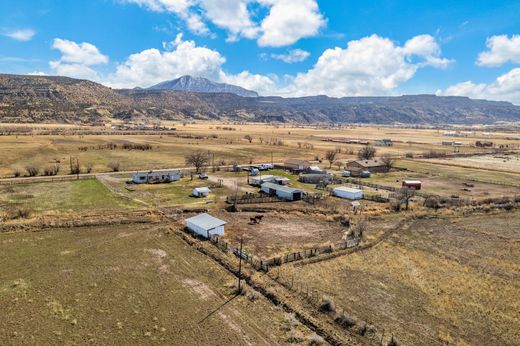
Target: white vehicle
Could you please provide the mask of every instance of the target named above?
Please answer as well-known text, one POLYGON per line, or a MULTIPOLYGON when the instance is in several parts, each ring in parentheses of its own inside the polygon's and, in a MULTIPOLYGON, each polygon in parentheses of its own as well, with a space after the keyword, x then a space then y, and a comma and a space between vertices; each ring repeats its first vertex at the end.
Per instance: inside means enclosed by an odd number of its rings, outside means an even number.
POLYGON ((264 164, 260 164, 259 167, 262 170, 268 170, 273 169, 273 165, 272 164, 262 163, 264 164))
POLYGON ((342 172, 342 177, 349 177, 351 176, 351 172, 347 170, 346 170, 342 172))

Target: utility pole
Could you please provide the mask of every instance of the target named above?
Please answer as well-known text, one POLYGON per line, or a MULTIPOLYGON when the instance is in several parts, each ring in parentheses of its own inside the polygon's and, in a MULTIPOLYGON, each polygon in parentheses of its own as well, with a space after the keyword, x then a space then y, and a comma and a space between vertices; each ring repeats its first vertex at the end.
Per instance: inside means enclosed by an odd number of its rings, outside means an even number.
POLYGON ((271 164, 273 167, 274 168, 273 153, 271 150, 271 164))
POLYGON ((239 262, 238 282, 238 292, 240 295, 241 289, 241 274, 242 258, 243 240, 243 236, 241 236, 240 245, 239 262))

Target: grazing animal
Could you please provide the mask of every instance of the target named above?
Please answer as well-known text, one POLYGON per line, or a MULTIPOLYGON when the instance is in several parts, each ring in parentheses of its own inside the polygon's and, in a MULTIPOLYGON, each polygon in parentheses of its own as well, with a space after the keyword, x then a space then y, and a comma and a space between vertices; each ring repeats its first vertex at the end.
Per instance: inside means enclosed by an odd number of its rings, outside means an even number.
POLYGON ((256 218, 255 217, 251 217, 250 220, 249 224, 257 224, 258 222, 256 218))
POLYGON ((263 218, 265 216, 261 215, 256 215, 255 218, 256 219, 259 224, 260 222, 263 218))

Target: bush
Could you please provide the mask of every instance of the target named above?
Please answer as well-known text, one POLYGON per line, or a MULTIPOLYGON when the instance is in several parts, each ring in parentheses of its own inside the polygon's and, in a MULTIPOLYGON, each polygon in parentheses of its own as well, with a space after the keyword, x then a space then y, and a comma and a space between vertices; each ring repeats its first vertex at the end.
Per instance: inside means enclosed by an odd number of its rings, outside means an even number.
POLYGON ((387 342, 387 346, 400 346, 400 343, 395 339, 393 335, 392 336, 388 343, 387 342))
POLYGON ((335 322, 340 326, 344 328, 349 328, 353 327, 356 323, 356 321, 352 318, 348 316, 343 312, 340 314, 336 315, 336 316, 334 319, 335 322))
POLYGON ((16 169, 15 169, 13 173, 13 176, 16 177, 20 177, 21 175, 21 174, 20 170, 16 169))
POLYGON ((5 214, 6 219, 10 220, 23 218, 27 218, 29 217, 31 213, 30 209, 27 208, 23 206, 15 206, 8 209, 7 210, 5 214))
POLYGON ((287 340, 290 343, 294 343, 298 344, 302 342, 303 341, 303 337, 301 333, 297 330, 292 330, 294 331, 291 331, 289 336, 287 340))
POLYGON ((405 157, 408 158, 413 158, 414 156, 414 154, 410 152, 406 153, 405 152, 405 157))
POLYGON ((319 311, 323 313, 335 312, 335 305, 331 298, 327 297, 324 297, 320 303, 319 306, 319 311))

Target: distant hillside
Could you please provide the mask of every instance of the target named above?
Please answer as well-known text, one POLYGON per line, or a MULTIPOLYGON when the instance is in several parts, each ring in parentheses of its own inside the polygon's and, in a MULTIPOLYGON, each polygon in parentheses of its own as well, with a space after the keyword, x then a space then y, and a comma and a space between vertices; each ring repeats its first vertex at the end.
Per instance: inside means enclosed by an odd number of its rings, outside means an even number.
POLYGON ((148 88, 148 90, 171 90, 188 92, 209 93, 229 93, 244 97, 258 97, 258 94, 254 91, 248 90, 238 86, 227 84, 213 82, 207 79, 199 77, 183 76, 177 79, 160 83, 148 88))
POLYGON ((393 123, 416 124, 488 124, 500 121, 520 121, 520 107, 510 103, 470 99, 465 97, 441 97, 430 95, 412 95, 396 97, 356 97, 334 98, 323 96, 292 98, 270 97, 243 97, 230 93, 205 93, 149 89, 115 90, 93 82, 63 77, 8 75, 0 75, 0 122, 93 122, 112 118, 125 119, 135 119, 152 118, 176 120, 195 119, 231 120, 260 122, 337 123, 371 123, 388 124, 393 123))

